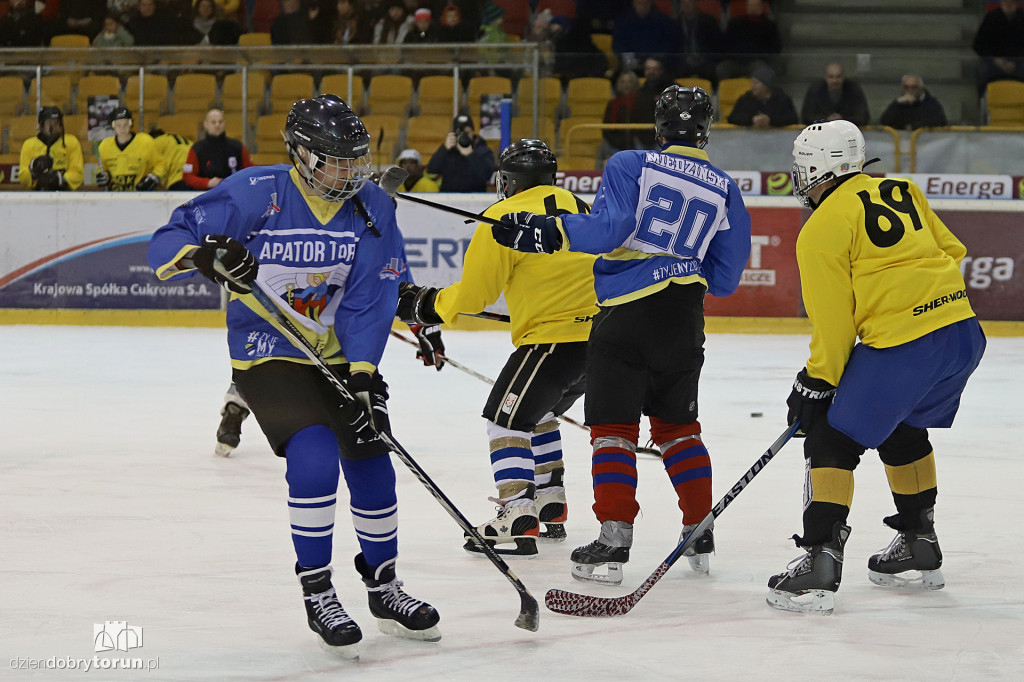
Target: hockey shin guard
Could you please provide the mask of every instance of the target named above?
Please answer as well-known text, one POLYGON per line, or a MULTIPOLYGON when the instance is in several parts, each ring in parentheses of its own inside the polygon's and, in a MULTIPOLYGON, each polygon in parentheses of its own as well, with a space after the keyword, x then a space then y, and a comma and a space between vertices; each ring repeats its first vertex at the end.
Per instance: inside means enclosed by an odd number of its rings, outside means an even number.
POLYGON ((371 566, 379 566, 397 557, 398 516, 395 473, 389 454, 385 453, 368 459, 340 461, 350 495, 350 507, 354 529, 366 562, 371 566))
POLYGON ((639 435, 639 423, 627 424, 615 424, 593 425, 591 429, 593 450, 592 461, 592 472, 595 500, 593 508, 598 521, 622 521, 632 524, 639 511, 639 506, 636 500, 637 472, 636 465, 636 446, 639 435))
POLYGON ((310 426, 293 435, 285 447, 287 468, 286 475, 289 491, 288 505, 293 543, 299 566, 307 568, 317 568, 327 566, 331 561, 333 532, 339 471, 339 459, 340 453, 335 434, 327 426, 310 426))
POLYGON ((530 443, 530 433, 509 429, 487 420, 487 433, 489 440, 491 466, 499 498, 509 498, 526 489, 528 485, 534 483, 534 463, 530 443))
POLYGON ((846 525, 854 493, 854 470, 858 464, 865 448, 834 428, 825 420, 811 430, 804 441, 806 466, 805 475, 803 523, 803 537, 796 541, 800 546, 819 545, 831 540, 836 522, 846 525))
POLYGON ((937 496, 937 478, 933 451, 925 430, 900 424, 890 436, 878 449, 880 458, 885 466, 886 474, 896 507, 900 515, 902 527, 912 530, 919 529, 922 523, 921 514, 926 509, 934 507, 937 496))
POLYGON ((700 437, 700 423, 674 424, 650 417, 652 438, 660 450, 666 471, 677 494, 679 507, 683 514, 684 524, 696 524, 710 512, 712 500, 712 468, 709 454, 700 437))

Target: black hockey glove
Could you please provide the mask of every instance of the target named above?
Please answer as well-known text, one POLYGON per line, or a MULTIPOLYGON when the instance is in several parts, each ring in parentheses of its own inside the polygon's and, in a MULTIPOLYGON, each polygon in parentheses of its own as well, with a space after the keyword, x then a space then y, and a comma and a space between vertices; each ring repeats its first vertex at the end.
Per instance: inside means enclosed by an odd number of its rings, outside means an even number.
POLYGON ((434 307, 434 301, 438 292, 436 288, 418 286, 407 282, 400 282, 399 287, 399 299, 396 311, 396 316, 408 325, 424 325, 429 326, 441 324, 443 321, 437 314, 434 307))
POLYGON ((64 180, 64 174, 60 171, 51 171, 40 173, 36 181, 37 189, 45 191, 56 191, 68 188, 64 180))
POLYGON ((788 409, 787 423, 791 425, 799 420, 800 424, 793 437, 805 437, 810 431, 816 422, 825 418, 832 401, 836 392, 836 387, 823 380, 810 377, 805 368, 798 373, 790 395, 787 401, 788 409))
POLYGON ((535 214, 526 212, 504 214, 501 218, 503 225, 492 225, 492 237, 501 245, 520 251, 528 253, 552 253, 558 250, 562 244, 562 237, 557 225, 557 219, 553 216, 535 214))
POLYGON ((36 179, 41 175, 51 170, 53 165, 53 159, 47 153, 36 157, 31 160, 29 164, 29 170, 32 178, 36 179))
POLYGON ((388 397, 387 385, 379 373, 356 372, 350 375, 344 382, 349 391, 355 396, 356 400, 342 407, 342 413, 360 442, 370 441, 377 437, 377 433, 390 433, 390 425, 386 401, 388 397))
POLYGON ((252 253, 238 241, 225 235, 207 235, 203 237, 202 245, 192 253, 191 260, 201 274, 232 291, 242 294, 250 293, 251 289, 247 286, 240 286, 236 281, 244 285, 250 284, 256 279, 258 272, 258 263, 252 253), (215 267, 218 262, 220 267, 215 267))
POLYGON ((150 191, 156 188, 160 183, 160 178, 156 175, 152 173, 149 173, 142 178, 136 185, 135 189, 138 191, 150 191))
POLYGON ((444 352, 445 348, 441 335, 440 325, 425 326, 421 325, 411 325, 410 329, 415 335, 420 347, 416 354, 416 358, 421 360, 426 367, 434 366, 438 372, 445 364, 444 352))
POLYGON ((96 172, 95 178, 95 182, 96 186, 102 187, 107 186, 110 182, 111 177, 109 172, 104 170, 100 170, 96 172))

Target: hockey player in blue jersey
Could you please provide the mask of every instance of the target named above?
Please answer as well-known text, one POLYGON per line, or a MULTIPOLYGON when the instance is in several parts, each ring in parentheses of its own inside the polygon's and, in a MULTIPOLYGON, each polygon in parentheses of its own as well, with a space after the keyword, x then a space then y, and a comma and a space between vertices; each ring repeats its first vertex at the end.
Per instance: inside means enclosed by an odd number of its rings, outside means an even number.
MULTIPOLYGON (((573 574, 577 579, 619 584, 632 542, 633 522, 640 508, 636 501, 636 452, 641 414, 650 416, 651 431, 680 502, 684 536, 711 511, 711 460, 700 436, 697 409, 698 381, 703 362, 704 327, 703 302, 705 291, 724 297, 735 291, 750 252, 750 218, 734 180, 711 164, 705 151, 714 109, 705 90, 672 85, 663 91, 655 104, 655 129, 660 151, 621 151, 609 159, 592 213, 556 217, 519 212, 502 216, 508 227, 494 226, 493 235, 500 243, 525 252, 579 251, 601 255, 594 265, 595 287, 601 310, 595 318, 588 344, 585 410, 593 447, 594 512, 602 525, 598 540, 572 552, 573 574), (604 564, 606 574, 593 573, 604 564)), ((687 555, 693 570, 707 574, 714 542, 710 528, 687 555)))
POLYGON ((397 502, 394 471, 387 448, 376 433, 388 430, 387 385, 377 371, 396 309, 404 253, 391 198, 367 180, 370 175, 369 135, 359 117, 338 96, 324 95, 294 103, 285 123, 286 146, 293 165, 247 168, 175 210, 168 224, 156 231, 149 249, 149 261, 160 279, 200 273, 234 291, 226 313, 233 379, 275 452, 285 458, 289 512, 298 578, 302 588, 309 624, 326 648, 346 658, 355 657, 361 630, 340 604, 331 581, 332 538, 340 467, 349 491, 351 513, 360 549, 354 563, 368 589, 370 609, 384 633, 436 642, 438 615, 433 607, 404 593, 394 570, 397 554, 397 502), (257 280, 336 371, 360 403, 340 406, 337 392, 290 342, 243 285, 257 280), (321 293, 307 300, 293 294, 322 279, 321 293))

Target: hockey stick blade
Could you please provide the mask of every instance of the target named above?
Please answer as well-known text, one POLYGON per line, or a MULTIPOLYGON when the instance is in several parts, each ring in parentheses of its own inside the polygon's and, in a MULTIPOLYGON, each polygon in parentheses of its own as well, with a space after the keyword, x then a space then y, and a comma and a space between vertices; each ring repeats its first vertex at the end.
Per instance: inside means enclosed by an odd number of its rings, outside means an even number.
POLYGON ((598 597, 554 589, 548 591, 545 597, 545 606, 554 613, 585 617, 606 617, 623 615, 629 612, 640 600, 668 571, 683 554, 725 510, 729 505, 790 439, 799 426, 798 422, 789 427, 747 471, 711 511, 676 547, 673 551, 633 593, 619 597, 598 597))
POLYGON ((393 196, 405 181, 409 175, 408 171, 398 166, 394 166, 386 170, 381 176, 379 183, 379 187, 385 191, 388 195, 393 196))
MULTIPOLYGON (((539 629, 539 607, 536 600, 522 582, 484 540, 464 516, 401 444, 388 431, 378 432, 382 440, 458 524, 482 549, 484 553, 519 593, 521 601, 520 612, 515 622, 517 627, 533 631, 539 629)), ((289 339, 313 364, 336 390, 345 401, 350 402, 357 400, 330 368, 314 346, 305 338, 270 295, 263 288, 259 281, 249 285, 253 296, 270 315, 289 339)))

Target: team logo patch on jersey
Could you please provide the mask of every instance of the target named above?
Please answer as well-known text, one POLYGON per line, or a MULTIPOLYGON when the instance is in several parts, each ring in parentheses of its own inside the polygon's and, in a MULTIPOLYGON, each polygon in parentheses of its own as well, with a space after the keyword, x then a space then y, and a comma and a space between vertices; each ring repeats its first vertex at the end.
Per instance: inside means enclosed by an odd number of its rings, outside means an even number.
POLYGON ((277 193, 271 193, 271 199, 269 205, 261 217, 268 217, 276 213, 281 213, 281 208, 277 204, 277 193))
POLYGON ((507 414, 511 414, 512 410, 516 404, 519 396, 515 394, 509 393, 506 398, 502 406, 501 411, 507 414))
POLYGON ((379 278, 382 279, 397 280, 401 275, 405 268, 404 264, 397 258, 391 258, 387 264, 385 265, 380 273, 379 278))

